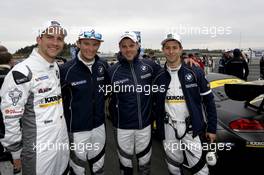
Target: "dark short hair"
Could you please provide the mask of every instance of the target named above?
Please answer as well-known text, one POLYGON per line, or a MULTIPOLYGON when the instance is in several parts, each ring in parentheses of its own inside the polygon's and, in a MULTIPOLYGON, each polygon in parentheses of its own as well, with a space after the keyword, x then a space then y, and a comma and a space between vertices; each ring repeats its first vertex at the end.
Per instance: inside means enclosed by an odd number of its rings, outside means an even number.
POLYGON ((0 45, 0 53, 5 52, 7 52, 8 51, 6 47, 2 45, 0 45))
POLYGON ((233 50, 233 56, 236 57, 240 57, 241 56, 241 52, 239 48, 238 50, 237 48, 233 50))
POLYGON ((8 52, 1 52, 0 55, 0 64, 9 64, 12 58, 12 54, 11 54, 8 52))
POLYGON ((194 56, 191 52, 190 54, 189 52, 188 57, 193 57, 194 56))

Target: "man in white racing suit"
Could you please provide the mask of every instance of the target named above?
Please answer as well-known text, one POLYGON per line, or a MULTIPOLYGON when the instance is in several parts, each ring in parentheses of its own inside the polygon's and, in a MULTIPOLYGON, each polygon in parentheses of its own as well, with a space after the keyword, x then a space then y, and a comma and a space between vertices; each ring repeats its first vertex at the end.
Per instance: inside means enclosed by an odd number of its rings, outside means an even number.
POLYGON ((205 150, 202 149, 202 144, 206 139, 212 143, 216 140, 216 129, 217 117, 214 99, 210 86, 204 75, 203 70, 196 66, 191 67, 183 63, 180 57, 182 50, 182 43, 179 35, 175 34, 168 34, 162 42, 162 50, 166 59, 164 70, 159 73, 156 78, 154 84, 157 84, 158 86, 165 85, 165 91, 154 94, 154 110, 157 117, 157 126, 160 136, 163 141, 164 149, 166 153, 166 160, 170 174, 179 175, 183 173, 183 168, 187 167, 192 174, 201 175, 207 175, 209 172, 207 165, 205 163, 205 150), (186 161, 189 166, 184 166, 186 161))
POLYGON ((16 65, 7 75, 4 81, 1 91, 1 108, 3 115, 5 127, 5 137, 1 142, 6 149, 11 152, 14 162, 15 168, 21 168, 22 161, 22 174, 27 175, 59 175, 63 174, 67 167, 69 158, 68 139, 67 130, 63 112, 59 71, 58 65, 54 61, 56 56, 62 51, 64 44, 64 38, 66 35, 66 30, 56 21, 49 21, 41 29, 37 39, 37 46, 26 60, 16 65))

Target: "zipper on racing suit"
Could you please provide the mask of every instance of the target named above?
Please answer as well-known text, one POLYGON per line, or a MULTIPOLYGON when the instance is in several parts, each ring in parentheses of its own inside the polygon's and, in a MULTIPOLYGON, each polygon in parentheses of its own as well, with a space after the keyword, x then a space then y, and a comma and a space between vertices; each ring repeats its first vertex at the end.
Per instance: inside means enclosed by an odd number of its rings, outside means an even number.
POLYGON ((116 98, 117 102, 116 100, 116 106, 115 106, 117 109, 117 121, 118 119, 117 124, 117 128, 120 128, 120 124, 119 115, 120 117, 119 110, 119 100, 117 95, 116 93, 116 98))
MULTIPOLYGON (((139 94, 136 92, 137 101, 138 109, 138 113, 139 125, 139 129, 142 129, 142 123, 141 108, 141 102, 139 94)), ((134 68, 133 63, 129 63, 133 78, 134 81, 137 88, 138 83, 135 72, 134 68)))

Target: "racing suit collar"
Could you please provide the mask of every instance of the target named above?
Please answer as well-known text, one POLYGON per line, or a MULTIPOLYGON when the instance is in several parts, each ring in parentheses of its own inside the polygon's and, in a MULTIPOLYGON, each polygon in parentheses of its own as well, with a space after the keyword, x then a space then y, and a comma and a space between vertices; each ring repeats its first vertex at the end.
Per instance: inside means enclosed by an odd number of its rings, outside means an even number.
POLYGON ((166 65, 166 69, 169 73, 179 71, 182 66, 182 65, 181 63, 178 67, 174 68, 170 68, 167 64, 166 62, 165 67, 166 65))
POLYGON ((91 61, 90 62, 86 62, 81 58, 80 53, 80 51, 77 56, 79 60, 87 66, 93 65, 95 62, 95 58, 91 61))
POLYGON ((55 64, 55 60, 53 63, 50 63, 38 53, 38 48, 34 48, 31 54, 31 56, 35 57, 35 59, 37 59, 40 64, 44 66, 44 67, 48 69, 54 67, 56 63, 55 64))
MULTIPOLYGON (((168 68, 170 69, 167 64, 167 60, 164 65, 164 69, 168 72, 169 71, 168 68)), ((177 68, 176 69, 180 70, 184 65, 185 67, 185 63, 183 62, 181 62, 180 66, 177 68)))

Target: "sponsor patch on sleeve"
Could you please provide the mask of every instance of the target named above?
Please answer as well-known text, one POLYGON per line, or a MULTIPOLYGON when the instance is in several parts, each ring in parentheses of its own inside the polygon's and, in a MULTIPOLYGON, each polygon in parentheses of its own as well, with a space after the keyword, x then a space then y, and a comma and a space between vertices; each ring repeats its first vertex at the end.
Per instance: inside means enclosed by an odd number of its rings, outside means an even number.
POLYGON ((4 110, 4 115, 9 117, 14 116, 16 116, 23 115, 24 111, 21 107, 21 109, 12 108, 8 108, 4 110))
POLYGON ((44 76, 39 77, 34 80, 39 81, 45 80, 50 78, 49 77, 48 75, 44 75, 44 76))
POLYGON ((19 101, 22 97, 23 92, 17 88, 14 89, 8 92, 8 96, 10 97, 12 101, 12 105, 15 106, 16 106, 19 101))

